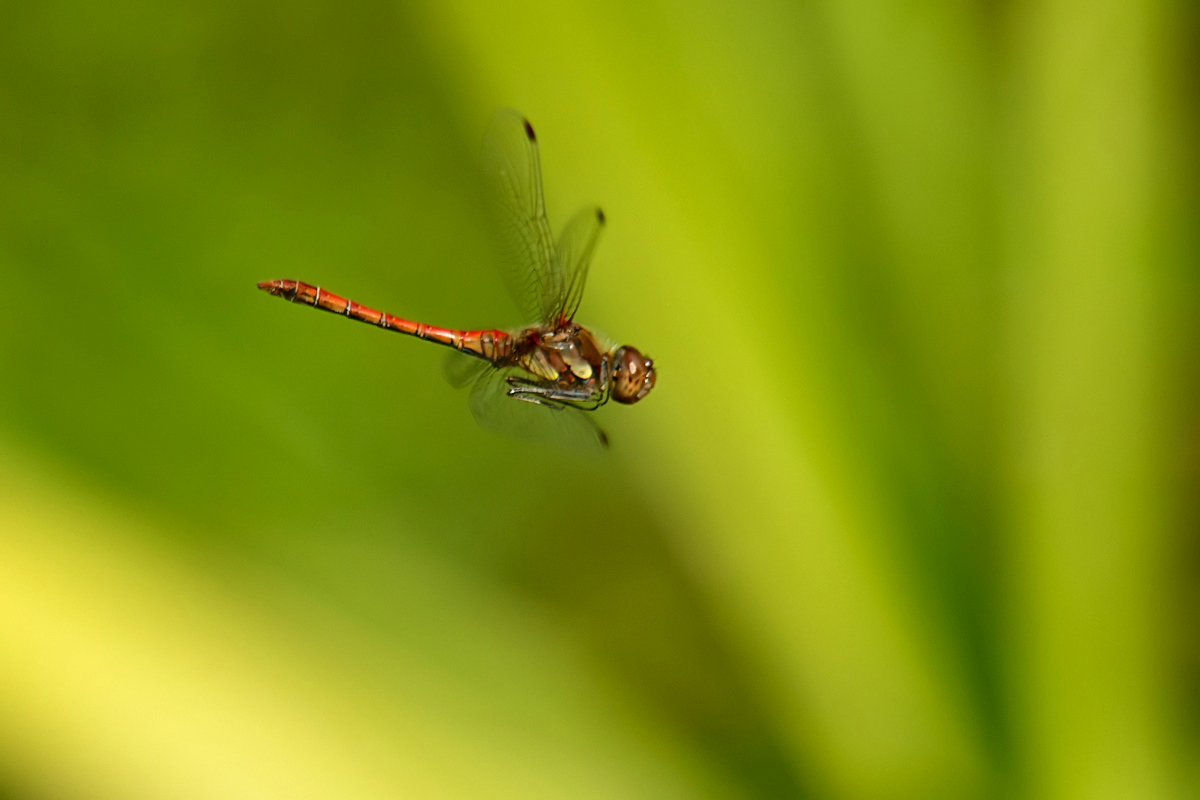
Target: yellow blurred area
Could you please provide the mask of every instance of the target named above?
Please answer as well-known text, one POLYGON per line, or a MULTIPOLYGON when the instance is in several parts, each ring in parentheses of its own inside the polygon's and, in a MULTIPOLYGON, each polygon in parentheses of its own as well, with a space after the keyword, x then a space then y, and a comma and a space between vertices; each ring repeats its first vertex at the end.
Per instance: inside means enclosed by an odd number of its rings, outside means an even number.
POLYGON ((155 530, 75 486, 74 491, 6 452, 0 501, 2 583, 0 605, 5 763, 13 776, 52 796, 137 797, 523 796, 532 797, 692 796, 705 769, 687 759, 630 708, 593 665, 531 609, 482 595, 450 567, 410 553, 404 574, 393 574, 410 608, 440 608, 446 628, 444 646, 479 669, 473 680, 452 673, 421 649, 382 640, 304 596, 302 588, 232 579, 220 583, 182 548, 155 546, 155 530), (608 761, 622 764, 619 770, 597 768, 608 761))
POLYGON ((0 798, 730 797, 763 798, 1183 798, 1200 791, 1200 549, 1197 280, 1199 11, 1159 0, 943 3, 417 2, 51 2, 0 5, 0 275, 8 300, 0 317, 0 798), (437 347, 275 301, 253 288, 259 280, 299 278, 402 317, 459 329, 520 325, 493 266, 477 156, 487 120, 498 106, 519 108, 537 127, 551 226, 596 201, 608 218, 577 319, 654 357, 659 382, 645 402, 596 412, 614 445, 605 458, 578 458, 481 431, 442 375, 437 347))

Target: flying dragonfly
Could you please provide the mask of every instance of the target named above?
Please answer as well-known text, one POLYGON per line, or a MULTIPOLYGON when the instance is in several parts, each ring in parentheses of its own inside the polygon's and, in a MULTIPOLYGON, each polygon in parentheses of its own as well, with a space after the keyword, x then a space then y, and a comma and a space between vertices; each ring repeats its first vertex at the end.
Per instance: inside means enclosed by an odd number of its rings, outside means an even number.
POLYGON ((657 383, 654 361, 630 345, 614 345, 574 319, 582 297, 591 260, 606 219, 600 207, 588 207, 575 214, 555 241, 546 215, 537 138, 530 122, 512 108, 497 111, 485 136, 482 160, 499 234, 502 273, 509 292, 531 324, 514 330, 458 330, 431 326, 377 311, 311 284, 289 279, 260 282, 257 287, 275 296, 453 348, 445 375, 455 387, 470 386, 469 406, 475 419, 485 428, 582 450, 607 449, 609 438, 589 414, 610 400, 630 405, 644 398, 657 383))

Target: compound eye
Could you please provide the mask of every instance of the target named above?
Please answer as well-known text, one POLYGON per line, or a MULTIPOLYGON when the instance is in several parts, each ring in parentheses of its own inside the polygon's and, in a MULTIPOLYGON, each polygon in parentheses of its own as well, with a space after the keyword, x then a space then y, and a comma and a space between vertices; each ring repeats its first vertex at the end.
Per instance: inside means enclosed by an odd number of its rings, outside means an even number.
POLYGON ((636 402, 645 392, 644 388, 648 375, 646 360, 635 348, 626 346, 619 349, 615 359, 614 374, 613 396, 618 402, 627 403, 636 402))
POLYGON ((647 370, 642 387, 637 395, 637 399, 641 399, 653 389, 656 384, 656 371, 651 360, 647 359, 646 364, 647 370))

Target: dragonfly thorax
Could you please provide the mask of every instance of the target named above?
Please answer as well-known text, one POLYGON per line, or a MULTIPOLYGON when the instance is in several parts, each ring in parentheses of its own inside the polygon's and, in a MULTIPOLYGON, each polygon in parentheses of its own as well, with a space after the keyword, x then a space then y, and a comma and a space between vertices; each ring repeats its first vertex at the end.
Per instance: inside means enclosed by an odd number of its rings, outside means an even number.
POLYGON ((605 356, 594 336, 585 328, 576 324, 569 324, 552 329, 532 328, 527 330, 521 339, 529 344, 516 350, 519 354, 517 360, 523 368, 542 379, 566 386, 584 385, 595 386, 607 373, 604 363, 605 356))

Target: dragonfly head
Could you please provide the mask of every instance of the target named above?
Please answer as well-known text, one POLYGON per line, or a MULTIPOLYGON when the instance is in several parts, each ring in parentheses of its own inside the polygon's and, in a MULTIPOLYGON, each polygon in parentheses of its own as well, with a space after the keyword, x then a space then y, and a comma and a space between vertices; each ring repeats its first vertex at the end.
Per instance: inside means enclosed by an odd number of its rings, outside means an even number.
POLYGON ((613 361, 612 386, 612 397, 618 402, 631 405, 646 396, 656 383, 656 374, 652 360, 642 355, 637 349, 630 346, 621 346, 615 351, 613 361))

